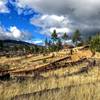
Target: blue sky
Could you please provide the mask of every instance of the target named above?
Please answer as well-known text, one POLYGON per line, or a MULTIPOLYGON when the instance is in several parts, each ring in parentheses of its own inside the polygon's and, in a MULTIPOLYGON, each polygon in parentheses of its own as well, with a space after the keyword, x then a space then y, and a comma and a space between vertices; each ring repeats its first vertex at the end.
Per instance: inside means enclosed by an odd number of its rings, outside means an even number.
POLYGON ((55 28, 59 36, 62 36, 65 31, 68 35, 73 34, 73 32, 78 28, 83 35, 84 36, 91 35, 92 33, 99 32, 100 30, 100 0, 57 0, 0 0, 0 39, 10 39, 21 40, 37 44, 43 44, 45 39, 46 38, 50 39, 51 34, 55 28), (85 4, 85 8, 84 6, 85 4))
MULTIPOLYGON (((1 12, 0 15, 0 26, 5 29, 7 33, 7 30, 9 33, 9 28, 12 27, 17 27, 15 28, 19 30, 20 31, 28 32, 26 33, 29 35, 27 38, 26 37, 24 41, 32 42, 37 44, 41 44, 47 36, 45 34, 41 34, 39 31, 41 30, 41 27, 38 27, 34 25, 31 23, 30 24, 30 19, 34 17, 34 16, 38 16, 40 14, 34 11, 30 8, 26 8, 22 10, 24 11, 20 14, 18 13, 18 9, 15 7, 17 6, 15 6, 8 1, 6 4, 6 6, 9 11, 10 12, 1 12)), ((11 38, 14 39, 16 38, 11 38)))

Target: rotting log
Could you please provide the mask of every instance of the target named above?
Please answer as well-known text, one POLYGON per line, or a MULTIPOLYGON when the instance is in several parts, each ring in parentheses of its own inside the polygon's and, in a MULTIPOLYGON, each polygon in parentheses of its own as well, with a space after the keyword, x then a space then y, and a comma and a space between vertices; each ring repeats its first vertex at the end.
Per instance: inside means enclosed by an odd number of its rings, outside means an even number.
MULTIPOLYGON (((33 73, 33 76, 35 76, 36 75, 43 72, 46 72, 50 70, 55 70, 61 68, 61 67, 65 67, 65 66, 57 66, 56 63, 65 60, 65 59, 68 59, 68 57, 64 57, 64 58, 55 61, 41 66, 42 66, 35 69, 23 69, 23 70, 19 70, 19 71, 13 71, 13 72, 10 72, 10 74, 12 74, 12 75, 26 75, 25 73, 29 73, 30 74, 30 73, 33 73)), ((74 64, 80 62, 80 61, 85 61, 86 59, 85 58, 80 60, 76 62, 74 62, 74 64)), ((69 63, 69 61, 66 67, 69 66, 70 63, 73 63, 73 62, 71 62, 69 63)), ((28 74, 27 74, 28 75, 28 74)))
POLYGON ((87 58, 82 58, 76 61, 68 61, 66 62, 66 66, 61 66, 56 63, 66 60, 70 58, 70 56, 66 56, 66 57, 61 58, 49 63, 44 64, 37 67, 35 67, 24 69, 20 68, 22 69, 19 69, 5 70, 0 73, 6 73, 4 72, 9 73, 10 76, 16 76, 25 75, 25 76, 29 75, 34 76, 40 73, 49 71, 50 70, 54 70, 58 69, 62 67, 66 67, 72 65, 78 64, 84 61, 87 61, 87 58))

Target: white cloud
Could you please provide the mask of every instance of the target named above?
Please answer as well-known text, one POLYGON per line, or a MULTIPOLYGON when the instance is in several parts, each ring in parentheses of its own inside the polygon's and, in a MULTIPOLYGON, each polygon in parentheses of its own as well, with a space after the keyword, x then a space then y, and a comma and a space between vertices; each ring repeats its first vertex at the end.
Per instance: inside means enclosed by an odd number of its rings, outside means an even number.
POLYGON ((27 42, 35 44, 37 44, 40 45, 38 44, 44 45, 44 43, 43 39, 40 39, 37 38, 29 40, 25 41, 27 42))
POLYGON ((4 0, 0 1, 0 13, 9 13, 9 10, 6 6, 6 2, 7 1, 4 0))
POLYGON ((10 30, 11 35, 15 38, 20 38, 21 36, 21 32, 17 27, 13 26, 14 27, 11 26, 9 30, 10 30))
POLYGON ((43 40, 36 40, 32 42, 35 44, 39 44, 43 43, 43 40))
POLYGON ((26 2, 26 1, 25 2, 23 1, 23 4, 20 3, 20 2, 18 2, 18 0, 13 1, 13 0, 9 0, 10 4, 13 5, 16 11, 17 11, 18 15, 24 14, 24 15, 33 14, 33 9, 30 9, 30 7, 29 6, 28 7, 26 3, 29 2, 30 0, 26 2), (25 3, 25 4, 24 4, 25 3))
POLYGON ((34 20, 33 18, 31 22, 34 24, 35 24, 43 28, 44 31, 42 32, 46 31, 45 29, 49 30, 47 29, 54 27, 58 28, 62 28, 66 27, 73 31, 74 30, 78 28, 83 31, 87 30, 90 31, 91 31, 91 27, 92 27, 92 31, 95 30, 100 30, 100 0, 18 0, 17 5, 22 8, 26 7, 26 6, 33 9, 34 10, 42 14, 43 16, 41 18, 34 20), (69 25, 67 24, 66 23, 67 20, 69 23, 69 25), (62 23, 63 18, 64 20, 62 23), (59 17, 60 15, 60 19, 59 17), (51 17, 48 17, 49 16, 51 17))
POLYGON ((16 3, 20 6, 18 7, 23 7, 27 6, 36 10, 37 11, 41 12, 47 14, 45 13, 50 14, 63 14, 65 15, 69 13, 74 13, 76 16, 80 15, 89 16, 93 14, 96 14, 99 10, 100 12, 99 7, 100 9, 100 0, 18 0, 18 3, 16 3), (71 9, 71 12, 70 11, 71 9))
POLYGON ((30 40, 25 40, 26 42, 36 44, 42 44, 43 46, 44 42, 42 39, 32 39, 30 40))
POLYGON ((55 28, 57 32, 60 33, 65 32, 69 33, 70 32, 69 25, 70 22, 67 17, 63 16, 51 15, 43 15, 41 16, 37 17, 39 18, 32 18, 31 21, 32 24, 37 26, 42 27, 42 29, 41 33, 44 34, 50 35, 51 31, 52 33, 55 28))
POLYGON ((17 26, 12 26, 8 29, 7 30, 3 27, 0 26, 0 39, 9 39, 22 40, 31 40, 33 38, 32 34, 25 31, 26 30, 21 30, 16 27, 17 26))
POLYGON ((34 24, 38 26, 47 27, 57 27, 55 26, 59 27, 63 27, 68 25, 69 23, 69 21, 67 17, 55 15, 43 15, 41 16, 37 17, 39 18, 34 18, 34 16, 31 20, 31 23, 34 24))

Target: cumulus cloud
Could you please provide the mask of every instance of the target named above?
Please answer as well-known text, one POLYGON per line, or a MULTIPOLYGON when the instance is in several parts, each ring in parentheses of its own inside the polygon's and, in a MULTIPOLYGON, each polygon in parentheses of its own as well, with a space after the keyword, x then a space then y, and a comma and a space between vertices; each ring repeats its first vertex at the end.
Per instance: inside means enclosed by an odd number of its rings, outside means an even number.
POLYGON ((0 3, 0 13, 9 13, 9 9, 6 7, 6 3, 8 3, 4 0, 1 0, 0 3))
POLYGON ((52 28, 51 26, 58 28, 63 28, 65 27, 72 31, 78 28, 84 33, 84 32, 89 31, 89 32, 94 31, 100 31, 100 16, 99 18, 100 14, 100 0, 17 0, 17 4, 18 6, 23 8, 27 6, 28 7, 34 9, 36 11, 41 13, 42 15, 42 17, 41 17, 35 21, 34 22, 34 18, 32 22, 32 23, 37 25, 37 24, 43 28, 43 27, 47 27, 46 29, 48 30, 48 25, 50 29, 51 28, 52 28), (51 19, 52 14, 54 16, 60 16, 62 21, 62 19, 64 19, 66 24, 66 21, 70 22, 69 23, 69 25, 63 24, 63 22, 61 21, 57 21, 56 19, 60 20, 58 19, 60 18, 53 19, 52 17, 51 19), (51 17, 50 18, 48 17, 49 15, 51 17), (43 24, 43 26, 42 27, 42 22, 43 24), (44 22, 42 21, 46 21, 44 22))
POLYGON ((0 27, 0 39, 8 39, 21 40, 28 40, 32 38, 32 34, 31 34, 27 32, 22 30, 23 31, 19 30, 16 26, 12 26, 8 29, 3 28, 5 27, 0 27))
POLYGON ((12 37, 19 38, 21 37, 21 32, 17 27, 13 26, 13 28, 11 25, 10 30, 10 32, 13 34, 10 34, 14 36, 12 37))
POLYGON ((54 29, 55 30, 59 33, 65 32, 69 33, 70 32, 69 25, 70 22, 69 21, 67 18, 68 17, 53 15, 43 15, 41 16, 40 16, 36 18, 32 18, 31 21, 32 24, 38 26, 38 27, 42 27, 42 32, 41 33, 45 34, 50 35, 51 31, 52 33, 54 29))
POLYGON ((49 28, 47 27, 53 27, 57 26, 58 27, 62 27, 62 23, 64 27, 65 26, 66 26, 68 22, 68 21, 64 16, 50 15, 42 15, 44 16, 39 16, 41 17, 31 19, 32 24, 34 24, 38 26, 44 27, 47 28, 45 27, 49 28))
POLYGON ((20 8, 21 7, 24 7, 28 6, 40 12, 45 13, 58 14, 62 15, 61 14, 65 15, 71 13, 75 14, 76 16, 80 16, 80 15, 89 17, 90 16, 94 14, 97 14, 100 10, 99 11, 100 5, 100 0, 18 0, 17 6, 18 4, 20 8))

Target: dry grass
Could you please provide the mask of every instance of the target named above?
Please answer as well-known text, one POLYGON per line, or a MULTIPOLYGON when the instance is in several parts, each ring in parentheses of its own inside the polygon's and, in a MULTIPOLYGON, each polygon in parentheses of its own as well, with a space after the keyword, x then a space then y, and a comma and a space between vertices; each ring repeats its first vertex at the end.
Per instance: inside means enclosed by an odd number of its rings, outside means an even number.
POLYGON ((57 87, 57 89, 53 89, 45 91, 44 91, 33 93, 26 94, 24 95, 17 96, 13 99, 16 100, 100 100, 100 83, 98 82, 95 83, 93 84, 94 83, 82 85, 72 86, 67 87, 58 89, 57 87))
MULTIPOLYGON (((89 93, 91 89, 92 90, 93 87, 91 87, 94 82, 95 85, 98 81, 98 85, 100 80, 100 74, 99 69, 100 68, 96 67, 95 68, 91 70, 88 74, 82 74, 71 76, 70 77, 66 76, 59 75, 59 70, 58 73, 58 77, 55 77, 55 74, 54 76, 42 79, 35 79, 33 80, 31 79, 24 81, 21 83, 15 81, 14 83, 14 81, 6 82, 2 85, 1 84, 0 91, 0 95, 1 93, 0 100, 4 99, 5 100, 9 100, 13 97, 17 95, 27 94, 37 92, 45 90, 43 91, 45 91, 49 89, 50 90, 58 88, 62 90, 61 91, 66 91, 67 88, 65 90, 61 89, 66 87, 75 86, 73 89, 73 87, 70 89, 74 91, 72 93, 70 90, 70 97, 69 95, 70 99, 72 97, 79 98, 78 96, 83 95, 84 95, 85 92, 86 90, 86 93, 87 93, 88 89, 85 86, 89 86, 83 84, 90 84, 89 93), (79 95, 77 94, 77 97, 75 93, 78 88, 78 90, 79 95), (84 86, 85 87, 83 93, 82 91, 83 87, 82 85, 84 85, 84 86)), ((52 100, 52 99, 54 97, 54 95, 51 90, 51 92, 50 92, 53 97, 52 96, 51 95, 51 99, 44 99, 41 100, 48 100, 52 100)), ((65 71, 61 69, 60 73, 62 73, 65 71)), ((92 96, 94 94, 89 94, 88 92, 88 94, 92 96)), ((40 100, 42 99, 37 99, 37 98, 34 100, 40 100)), ((95 91, 97 90, 93 89, 94 92, 97 92, 95 91)), ((50 95, 45 96, 48 98, 49 96, 50 95)), ((86 94, 85 95, 87 95, 87 98, 88 98, 88 95, 86 94)), ((44 92, 43 97, 45 93, 46 92, 44 92)), ((60 95, 61 97, 64 95, 60 95)), ((78 99, 74 99, 72 100, 76 100, 78 99)), ((85 99, 83 100, 89 100, 87 99, 85 99)), ((56 93, 57 95, 57 90, 56 93)), ((38 96, 40 97, 39 94, 38 96)), ((58 97, 57 98, 60 96, 58 95, 58 97)), ((31 100, 33 99, 28 99, 31 100)), ((57 99, 55 99, 54 100, 57 100, 57 99)), ((58 93, 59 94, 59 90, 58 93)), ((60 100, 59 98, 58 100, 59 100, 60 100)), ((64 100, 63 98, 62 100, 64 100)), ((70 100, 69 98, 68 100, 70 100)), ((98 88, 100 89, 99 87, 98 88)))
POLYGON ((48 61, 51 57, 52 59, 52 55, 45 56, 41 55, 35 56, 34 58, 34 55, 30 55, 32 56, 23 57, 25 56, 19 57, 15 57, 11 58, 1 57, 0 60, 0 65, 4 65, 2 66, 6 65, 10 65, 9 66, 10 69, 19 68, 24 68, 31 67, 42 64, 43 63, 42 59, 47 59, 48 61))
MULTIPOLYGON (((19 100, 100 100, 100 73, 99 68, 100 66, 96 66, 92 69, 90 69, 88 73, 84 73, 75 75, 74 76, 72 73, 79 71, 81 67, 87 66, 86 65, 85 63, 81 63, 83 64, 72 66, 74 67, 70 66, 65 68, 61 68, 56 70, 52 70, 48 72, 41 73, 40 75, 41 77, 25 79, 25 80, 20 82, 15 80, 6 81, 4 82, 0 82, 0 100, 10 100, 17 95, 19 95, 14 99, 19 100), (68 76, 68 74, 71 74, 71 76, 68 76)), ((42 60, 40 62, 40 59, 43 59, 47 58, 47 62, 51 62, 58 59, 63 56, 65 56, 66 52, 65 51, 61 51, 53 58, 48 58, 50 55, 43 57, 43 55, 40 55, 36 57, 32 56, 26 59, 27 58, 23 59, 21 57, 15 58, 1 58, 0 60, 4 60, 3 62, 1 61, 0 63, 7 64, 5 63, 10 64, 11 68, 17 67, 20 68, 25 67, 23 68, 32 67, 41 64, 42 66, 43 62, 42 60), (63 52, 63 55, 59 55, 62 54, 63 52)), ((78 56, 76 52, 72 57, 73 60, 76 60, 76 55, 78 60, 82 56, 86 55, 85 56, 91 52, 89 51, 88 50, 86 54, 84 50, 84 53, 80 52, 78 56)), ((89 54, 88 57, 90 57, 89 54)))

